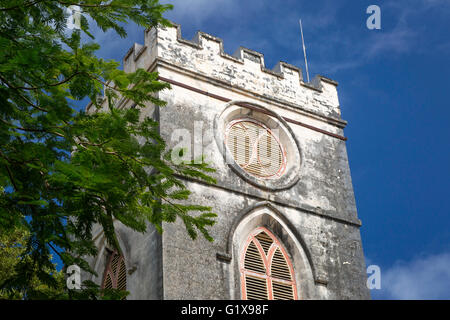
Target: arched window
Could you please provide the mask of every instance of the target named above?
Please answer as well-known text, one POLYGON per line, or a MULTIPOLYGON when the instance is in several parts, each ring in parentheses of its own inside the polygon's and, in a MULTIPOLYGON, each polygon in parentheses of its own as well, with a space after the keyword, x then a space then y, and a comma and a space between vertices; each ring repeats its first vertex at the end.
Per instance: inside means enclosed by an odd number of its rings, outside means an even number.
POLYGON ((292 265, 284 249, 276 238, 265 228, 258 228, 250 234, 241 257, 240 272, 241 270, 241 280, 242 298, 245 300, 297 300, 297 292, 292 265))
POLYGON ((109 257, 108 257, 103 279, 102 289, 113 289, 126 290, 127 285, 126 282, 126 267, 124 257, 115 251, 109 253, 109 257))

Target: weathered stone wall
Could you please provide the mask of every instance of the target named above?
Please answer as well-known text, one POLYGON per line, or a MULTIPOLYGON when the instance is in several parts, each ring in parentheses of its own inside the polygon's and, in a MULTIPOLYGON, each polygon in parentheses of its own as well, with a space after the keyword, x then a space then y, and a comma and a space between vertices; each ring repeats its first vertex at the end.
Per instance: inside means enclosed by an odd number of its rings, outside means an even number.
MULTIPOLYGON (((201 237, 195 241, 190 240, 181 222, 164 225, 165 231, 160 242, 155 236, 138 238, 131 232, 123 234, 131 260, 141 268, 151 268, 162 280, 162 298, 170 299, 240 299, 240 291, 238 262, 241 245, 238 240, 255 223, 263 224, 275 232, 283 242, 294 263, 300 298, 309 299, 365 299, 370 297, 365 284, 366 274, 359 230, 361 224, 357 215, 343 129, 346 124, 341 118, 335 81, 317 75, 313 83, 305 83, 299 68, 281 62, 272 70, 266 70, 262 54, 240 47, 233 56, 224 53, 221 39, 199 32, 192 42, 182 39, 180 27, 151 29, 145 32, 145 45, 134 45, 124 58, 125 71, 134 71, 137 67, 159 72, 161 78, 172 81, 172 89, 158 93, 161 99, 167 101, 167 105, 156 112, 155 117, 160 121, 161 133, 171 148, 183 142, 191 146, 192 156, 198 153, 193 144, 200 142, 203 152, 216 170, 217 185, 213 186, 195 181, 187 182, 192 193, 191 202, 211 206, 218 215, 217 223, 210 229, 215 241, 211 244, 201 237), (241 177, 225 161, 216 139, 214 124, 230 101, 244 101, 271 111, 269 117, 281 117, 291 122, 282 122, 288 127, 299 149, 298 180, 287 188, 262 188, 241 177)), ((132 298, 150 298, 146 285, 145 273, 139 273, 140 285, 134 284, 129 289, 134 292, 132 298)), ((149 115, 156 110, 149 105, 149 115)))
MULTIPOLYGON (((359 221, 357 217, 345 146, 345 142, 298 126, 291 126, 300 145, 302 157, 299 182, 289 189, 280 191, 262 190, 248 183, 237 175, 225 162, 210 132, 216 115, 222 111, 224 104, 208 97, 174 86, 172 90, 163 92, 160 97, 169 104, 161 110, 160 118, 163 137, 174 146, 179 143, 178 136, 173 134, 177 129, 185 128, 193 134, 195 123, 203 123, 203 146, 217 172, 213 175, 218 179, 217 188, 196 183, 190 184, 195 202, 213 207, 219 216, 217 223, 212 229, 215 240, 212 245, 202 240, 193 242, 188 239, 182 225, 166 225, 163 242, 165 298, 197 297, 210 298, 230 298, 231 291, 227 286, 229 273, 223 270, 229 268, 216 258, 216 254, 225 252, 228 233, 234 222, 244 210, 261 201, 267 201, 277 207, 295 227, 303 237, 316 269, 315 280, 328 282, 327 289, 322 288, 318 289, 323 295, 312 293, 308 298, 368 298, 365 286, 364 262, 359 237, 359 221), (356 247, 351 253, 353 261, 347 261, 348 245, 354 246, 355 241, 356 247)), ((159 73, 167 77, 175 76, 160 68, 159 73)), ((197 137, 191 137, 192 145, 197 137)), ((178 76, 178 80, 189 81, 178 76)), ((283 109, 275 111, 283 114, 283 109)), ((256 101, 245 97, 249 101, 256 101)), ((210 90, 214 89, 212 84, 210 90)))
MULTIPOLYGON (((146 234, 135 232, 116 220, 115 225, 117 237, 125 260, 127 271, 127 289, 130 293, 126 298, 131 300, 142 299, 158 300, 163 298, 162 259, 161 235, 156 230, 153 226, 149 225, 146 234)), ((107 262, 107 244, 103 234, 97 225, 93 232, 96 246, 100 249, 97 257, 87 260, 99 276, 82 273, 82 281, 86 280, 90 280, 100 285, 103 280, 103 275, 107 262)))

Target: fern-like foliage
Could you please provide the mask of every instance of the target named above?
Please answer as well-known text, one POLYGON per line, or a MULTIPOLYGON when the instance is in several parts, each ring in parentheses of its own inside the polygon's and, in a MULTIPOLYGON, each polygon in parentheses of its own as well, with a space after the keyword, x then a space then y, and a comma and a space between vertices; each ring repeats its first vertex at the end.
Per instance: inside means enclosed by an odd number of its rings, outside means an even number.
MULTIPOLYGON (((216 215, 207 207, 189 202, 189 191, 181 178, 189 177, 215 183, 211 175, 212 169, 204 164, 173 164, 166 153, 166 146, 158 131, 158 123, 148 118, 142 120, 141 109, 150 104, 165 106, 154 94, 163 89, 170 89, 169 85, 158 81, 158 74, 140 70, 127 74, 118 69, 119 62, 97 58, 95 53, 99 48, 89 29, 88 18, 104 31, 113 30, 125 38, 124 22, 132 21, 146 28, 159 24, 168 25, 162 14, 172 6, 160 4, 157 0, 85 0, 81 1, 5 0, 0 3, 0 233, 5 234, 19 228, 29 234, 8 279, 2 279, 0 285, 1 292, 16 292, 22 298, 42 296, 36 293, 31 281, 41 281, 46 287, 57 286, 56 272, 50 256, 58 254, 65 266, 76 264, 85 270, 93 272, 83 257, 98 254, 92 239, 92 229, 95 224, 100 224, 110 245, 119 250, 113 222, 117 220, 136 231, 145 232, 149 222, 162 232, 163 223, 182 219, 192 240, 200 234, 212 241, 207 227, 213 225, 216 215), (96 104, 98 95, 105 95, 110 103, 109 109, 90 114, 78 112, 74 102, 88 97, 96 104), (66 31, 69 5, 78 5, 82 10, 79 30, 66 31), (111 102, 119 95, 134 102, 137 107, 129 110, 117 110, 111 102), (92 41, 84 44, 81 40, 82 32, 91 37, 92 41)), ((122 298, 121 294, 102 293, 93 283, 85 283, 84 292, 73 292, 65 296, 75 298, 122 298)))

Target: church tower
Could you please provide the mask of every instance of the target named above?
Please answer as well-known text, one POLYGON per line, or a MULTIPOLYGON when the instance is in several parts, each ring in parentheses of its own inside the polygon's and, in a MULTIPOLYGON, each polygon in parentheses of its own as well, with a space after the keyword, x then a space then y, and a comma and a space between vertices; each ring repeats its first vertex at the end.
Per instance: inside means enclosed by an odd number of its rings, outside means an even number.
MULTIPOLYGON (((141 68, 159 73, 160 80, 171 84, 172 89, 159 92, 157 96, 168 104, 161 108, 149 105, 145 113, 159 122, 161 135, 170 147, 190 147, 186 156, 191 160, 204 153, 216 172, 212 175, 218 180, 214 186, 197 180, 186 180, 193 203, 209 206, 218 214, 215 225, 210 229, 214 242, 209 242, 201 237, 194 241, 189 238, 181 221, 163 225, 165 232, 161 235, 150 225, 146 234, 136 233, 117 222, 117 235, 123 252, 120 256, 107 248, 102 233, 98 232, 95 237, 100 255, 90 261, 99 276, 89 278, 105 287, 126 288, 130 293, 127 299, 370 299, 366 283, 366 273, 360 235, 361 222, 357 214, 343 130, 347 123, 341 118, 336 81, 317 75, 312 82, 306 83, 298 67, 280 61, 272 70, 265 68, 263 54, 241 47, 232 56, 224 52, 222 39, 200 32, 190 41, 182 38, 180 25, 169 27, 160 26, 146 31, 144 45, 135 44, 125 56, 123 63, 126 73, 141 68)), ((134 103, 123 99, 117 102, 123 108, 130 108, 134 103)))

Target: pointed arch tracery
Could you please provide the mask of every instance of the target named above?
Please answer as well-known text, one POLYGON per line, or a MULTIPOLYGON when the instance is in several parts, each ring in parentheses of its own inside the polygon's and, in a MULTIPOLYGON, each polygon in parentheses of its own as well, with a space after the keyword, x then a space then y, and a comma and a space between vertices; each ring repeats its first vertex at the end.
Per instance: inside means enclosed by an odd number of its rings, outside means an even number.
POLYGON ((293 266, 284 248, 275 236, 267 229, 263 227, 259 227, 250 234, 244 247, 240 263, 241 283, 242 299, 247 300, 297 300, 297 291, 294 273, 293 266))
POLYGON ((126 267, 125 261, 123 256, 118 253, 117 251, 109 252, 109 255, 104 273, 102 285, 102 289, 113 289, 126 290, 127 286, 126 267))

